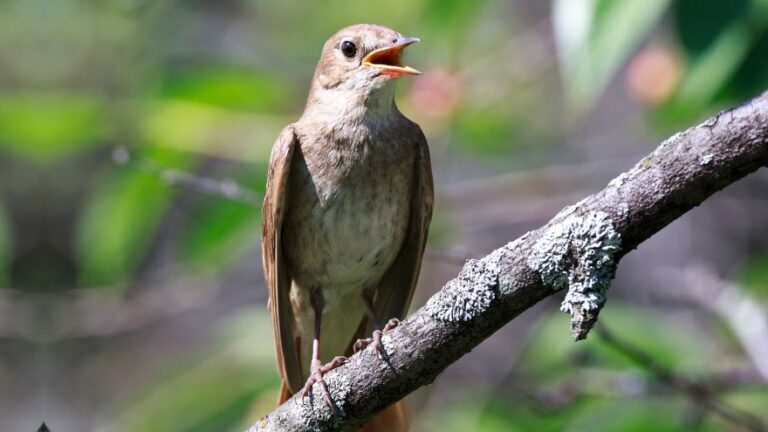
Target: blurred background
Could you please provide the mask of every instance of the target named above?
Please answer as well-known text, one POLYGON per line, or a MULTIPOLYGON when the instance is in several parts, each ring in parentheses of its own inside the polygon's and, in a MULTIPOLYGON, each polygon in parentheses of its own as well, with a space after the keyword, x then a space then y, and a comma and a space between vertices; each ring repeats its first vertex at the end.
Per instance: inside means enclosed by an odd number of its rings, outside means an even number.
MULTIPOLYGON (((274 407, 278 382, 260 260, 260 205, 270 148, 281 128, 299 117, 322 43, 338 29, 357 22, 376 22, 423 40, 407 52, 407 63, 426 73, 400 81, 397 100, 402 111, 421 125, 430 141, 437 192, 435 215, 414 308, 457 273, 465 258, 483 255, 549 220, 558 210, 598 190, 673 133, 768 89, 768 0, 474 0, 390 0, 383 2, 220 0, 6 0, 0 3, 0 287, 0 431, 31 431, 45 420, 52 431, 240 431, 274 407)), ((768 175, 764 169, 713 197, 628 255, 621 264, 597 332, 584 342, 571 343, 567 315, 558 311, 559 294, 528 311, 410 397, 417 431, 609 431, 742 430, 768 418, 768 175)))

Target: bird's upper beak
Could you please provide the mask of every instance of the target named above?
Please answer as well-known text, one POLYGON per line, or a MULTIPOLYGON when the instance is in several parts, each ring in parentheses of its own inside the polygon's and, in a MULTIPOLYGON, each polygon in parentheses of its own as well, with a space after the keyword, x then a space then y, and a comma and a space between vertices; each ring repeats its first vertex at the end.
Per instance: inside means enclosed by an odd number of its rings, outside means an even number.
POLYGON ((372 51, 363 58, 362 63, 365 65, 376 67, 380 69, 382 74, 395 76, 408 75, 417 75, 422 73, 411 67, 402 64, 401 59, 401 55, 404 48, 412 44, 420 41, 420 39, 413 37, 401 37, 394 41, 392 45, 372 51))

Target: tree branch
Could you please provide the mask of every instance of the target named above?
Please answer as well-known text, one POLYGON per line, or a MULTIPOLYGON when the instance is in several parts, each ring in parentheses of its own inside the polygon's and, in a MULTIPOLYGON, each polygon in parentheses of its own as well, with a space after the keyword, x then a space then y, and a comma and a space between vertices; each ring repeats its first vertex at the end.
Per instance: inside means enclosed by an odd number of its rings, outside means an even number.
POLYGON ((562 308, 572 313, 572 333, 576 339, 585 337, 597 317, 616 266, 623 255, 717 191, 763 166, 768 165, 768 92, 737 107, 720 113, 700 125, 674 135, 632 168, 609 183, 605 189, 560 212, 544 227, 530 232, 479 260, 469 260, 456 278, 450 281, 421 308, 383 338, 388 358, 382 359, 372 346, 351 357, 348 363, 325 375, 336 407, 329 408, 315 385, 315 393, 305 398, 295 396, 253 425, 248 431, 326 431, 351 429, 416 389, 433 381, 440 372, 519 314, 562 288, 569 288, 562 308))

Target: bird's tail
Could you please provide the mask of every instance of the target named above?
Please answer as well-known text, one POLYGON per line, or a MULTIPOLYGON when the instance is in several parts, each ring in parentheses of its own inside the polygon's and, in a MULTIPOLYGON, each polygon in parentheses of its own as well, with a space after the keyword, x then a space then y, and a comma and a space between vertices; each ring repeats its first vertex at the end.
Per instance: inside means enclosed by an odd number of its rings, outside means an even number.
MULTIPOLYGON (((356 432, 409 432, 411 421, 410 411, 405 400, 401 400, 382 411, 360 427, 356 432)), ((280 389, 279 403, 281 404, 290 398, 292 394, 284 382, 283 382, 280 389)))

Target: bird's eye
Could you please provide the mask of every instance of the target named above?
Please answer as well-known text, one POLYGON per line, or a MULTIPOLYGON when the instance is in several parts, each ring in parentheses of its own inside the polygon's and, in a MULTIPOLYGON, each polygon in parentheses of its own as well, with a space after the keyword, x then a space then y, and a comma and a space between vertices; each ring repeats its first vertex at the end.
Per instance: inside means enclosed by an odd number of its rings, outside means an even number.
POLYGON ((350 58, 354 57, 357 51, 357 49, 354 43, 350 41, 346 40, 347 41, 343 41, 340 48, 342 52, 346 57, 350 58))

